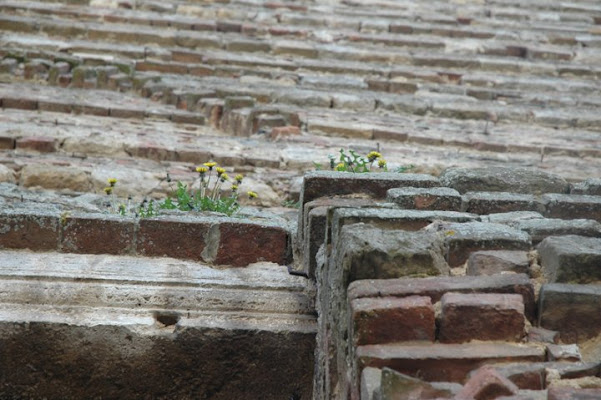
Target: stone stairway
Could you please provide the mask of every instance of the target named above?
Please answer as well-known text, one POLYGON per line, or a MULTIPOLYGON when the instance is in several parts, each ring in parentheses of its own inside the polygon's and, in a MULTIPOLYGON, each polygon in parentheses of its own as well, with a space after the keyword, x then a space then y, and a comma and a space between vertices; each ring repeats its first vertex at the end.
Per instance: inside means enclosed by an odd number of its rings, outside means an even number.
POLYGON ((0 398, 93 398, 330 399, 463 398, 561 399, 601 397, 598 247, 601 236, 600 143, 601 9, 596 1, 420 1, 108 0, 0 1, 0 361, 0 398), (240 192, 257 191, 258 200, 240 199, 244 209, 235 217, 173 213, 145 219, 116 216, 102 190, 108 178, 118 178, 116 196, 136 204, 172 193, 175 180, 193 184, 197 178, 195 167, 210 159, 245 177, 240 192), (328 155, 343 149, 383 152, 390 173, 348 174, 311 170, 329 168, 328 155), (298 201, 301 210, 281 207, 298 201))

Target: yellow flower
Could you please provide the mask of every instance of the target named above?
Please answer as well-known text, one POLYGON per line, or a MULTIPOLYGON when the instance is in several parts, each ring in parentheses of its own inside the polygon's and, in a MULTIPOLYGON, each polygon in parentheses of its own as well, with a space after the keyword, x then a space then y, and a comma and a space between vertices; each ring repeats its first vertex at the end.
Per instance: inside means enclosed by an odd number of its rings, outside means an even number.
POLYGON ((385 168, 387 165, 387 163, 385 159, 379 159, 378 162, 378 167, 381 168, 385 168))
POLYGON ((203 164, 205 166, 209 168, 209 170, 213 170, 211 169, 217 165, 217 163, 215 162, 207 162, 203 164))
POLYGON ((234 185, 236 184, 232 185, 232 191, 237 191, 238 189, 238 185, 234 185))
POLYGON ((236 175, 234 179, 235 179, 237 183, 238 182, 239 185, 241 183, 243 179, 243 175, 241 174, 237 174, 239 175, 236 175))
POLYGON ((372 152, 368 153, 367 157, 369 161, 369 162, 373 162, 378 159, 382 157, 382 155, 378 152, 374 151, 370 151, 372 152))
POLYGON ((340 163, 336 165, 335 170, 338 171, 345 171, 345 167, 344 163, 340 163))
POLYGON ((108 182, 110 186, 110 187, 114 187, 117 182, 117 179, 115 178, 110 178, 109 177, 108 182))
POLYGON ((253 199, 258 197, 257 193, 256 193, 252 191, 248 191, 247 194, 249 198, 249 199, 253 199))
POLYGON ((224 172, 225 173, 220 174, 220 178, 221 182, 224 182, 228 180, 229 178, 228 174, 224 172))
POLYGON ((104 190, 104 192, 108 195, 112 194, 113 188, 111 187, 105 187, 104 190))
POLYGON ((209 170, 205 167, 199 167, 201 166, 197 167, 196 168, 196 172, 197 172, 201 175, 203 175, 209 170))
POLYGON ((218 167, 216 168, 217 176, 221 176, 224 172, 225 174, 225 169, 220 167, 218 167))

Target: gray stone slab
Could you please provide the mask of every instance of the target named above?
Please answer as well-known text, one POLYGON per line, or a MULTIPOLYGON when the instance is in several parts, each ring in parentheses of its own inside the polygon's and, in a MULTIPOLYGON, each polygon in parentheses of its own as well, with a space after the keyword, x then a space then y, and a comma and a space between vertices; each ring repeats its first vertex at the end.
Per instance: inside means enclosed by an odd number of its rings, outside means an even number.
POLYGON ((548 282, 569 283, 584 283, 597 282, 601 281, 601 238, 591 238, 572 235, 565 236, 549 237, 542 241, 538 247, 543 273, 548 282))
POLYGON ((544 194, 541 199, 545 207, 545 217, 567 219, 593 219, 601 222, 601 196, 579 195, 569 194, 544 194))
POLYGON ((470 253, 480 250, 530 250, 531 242, 529 235, 526 233, 501 224, 497 224, 477 222, 469 222, 467 223, 443 223, 432 227, 443 233, 445 237, 446 253, 446 259, 450 266, 454 267, 462 265, 469 257, 470 253))
POLYGON ((493 167, 485 167, 483 168, 449 168, 444 171, 439 178, 441 183, 446 186, 452 187, 462 193, 471 192, 491 192, 491 191, 534 194, 549 193, 569 193, 569 185, 567 181, 559 176, 535 169, 521 168, 493 167))
POLYGON ((595 337, 601 332, 601 285, 585 285, 553 283, 542 285, 539 301, 539 326, 548 329, 559 331, 563 343, 577 343, 595 337))
POLYGON ((361 400, 379 400, 380 386, 382 371, 382 369, 368 367, 363 369, 361 376, 360 390, 361 392, 361 400))
POLYGON ((503 213, 519 211, 543 211, 544 207, 537 200, 534 195, 528 194, 511 193, 503 192, 469 192, 463 195, 463 206, 462 211, 478 214, 482 214, 503 213))
POLYGON ((584 181, 574 184, 571 191, 572 194, 592 195, 601 196, 601 179, 595 178, 590 178, 584 181))
POLYGON ((528 211, 512 211, 514 212, 500 213, 496 213, 490 214, 486 216, 482 216, 481 218, 483 222, 487 222, 505 224, 511 225, 516 222, 524 220, 539 219, 544 218, 543 215, 538 212, 528 211))
POLYGON ((515 221, 509 225, 526 232, 530 235, 534 244, 541 242, 547 237, 552 236, 574 235, 590 237, 601 237, 601 223, 593 220, 585 219, 575 219, 571 220, 555 219, 548 219, 543 218, 539 219, 532 219, 515 221))
POLYGON ((468 259, 466 275, 491 275, 505 272, 528 273, 529 263, 528 253, 524 251, 496 250, 490 251, 480 251, 472 253, 468 259))

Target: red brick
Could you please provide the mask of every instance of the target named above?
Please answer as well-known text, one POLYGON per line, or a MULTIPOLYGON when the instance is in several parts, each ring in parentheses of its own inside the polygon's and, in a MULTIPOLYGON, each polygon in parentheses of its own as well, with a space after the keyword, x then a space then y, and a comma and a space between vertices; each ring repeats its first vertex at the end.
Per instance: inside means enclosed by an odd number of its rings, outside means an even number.
POLYGON ((35 251, 56 250, 59 242, 59 217, 55 215, 26 212, 10 211, 0 213, 0 248, 27 248, 35 251))
POLYGON ((161 218, 159 219, 141 219, 138 224, 139 228, 137 235, 136 250, 137 254, 148 256, 165 256, 182 259, 202 260, 201 254, 205 247, 205 240, 210 228, 210 224, 197 221, 193 221, 170 218, 161 218))
POLYGON ((82 105, 74 104, 72 108, 74 113, 79 114, 101 116, 105 117, 109 115, 109 107, 80 104, 82 105))
POLYGON ((407 133, 397 131, 390 129, 386 129, 374 128, 373 133, 374 140, 387 140, 402 141, 406 141, 408 137, 407 133))
POLYGON ((429 297, 412 296, 404 298, 387 297, 379 298, 368 298, 356 299, 351 302, 351 306, 353 329, 353 340, 355 345, 380 344, 395 342, 418 340, 435 341, 435 319, 434 310, 429 297))
POLYGON ((213 262, 219 265, 246 266, 252 263, 263 261, 267 261, 282 264, 287 264, 289 255, 288 248, 288 233, 284 228, 275 226, 269 226, 257 224, 231 221, 233 222, 224 222, 219 224, 219 242, 216 256, 213 262))
POLYGON ((456 400, 491 400, 501 396, 507 396, 517 394, 519 388, 512 382, 497 372, 493 367, 487 366, 483 366, 473 373, 460 392, 456 396, 456 400))
POLYGON ((417 376, 426 381, 456 382, 463 383, 469 372, 484 363, 499 362, 543 362, 545 357, 544 350, 539 347, 505 343, 437 344, 428 343, 426 344, 397 344, 367 345, 357 347, 357 355, 360 368, 371 367, 381 368, 388 367, 409 376, 417 376))
POLYGON ((194 66, 189 66, 189 71, 187 72, 191 75, 200 76, 206 76, 213 75, 215 72, 215 68, 211 66, 205 65, 192 65, 194 66))
POLYGON ((174 63, 170 63, 154 61, 141 61, 136 63, 135 67, 136 71, 154 71, 166 73, 181 74, 188 74, 188 67, 186 64, 174 63))
POLYGON ((586 389, 563 387, 552 387, 548 389, 548 400, 596 400, 601 399, 601 388, 592 388, 586 389))
POLYGON ((28 110, 38 110, 38 102, 36 99, 20 98, 6 97, 2 97, 2 107, 5 108, 19 109, 28 110))
POLYGON ((532 342, 549 343, 558 344, 560 339, 559 332, 538 327, 530 327, 528 331, 528 342, 532 342))
POLYGON ((72 109, 72 104, 58 100, 41 100, 38 104, 39 110, 52 112, 71 113, 72 109))
POLYGON ((109 114, 111 117, 122 118, 130 118, 143 119, 145 116, 145 109, 138 109, 116 108, 109 108, 109 114))
POLYGON ((525 320, 522 296, 515 294, 484 294, 476 293, 472 294, 448 293, 441 298, 442 310, 439 341, 446 343, 461 343, 473 340, 491 340, 520 341, 524 334, 525 320))
POLYGON ((14 138, 5 136, 0 136, 0 149, 8 149, 10 150, 15 148, 16 144, 16 142, 14 138))
POLYGON ((42 153, 48 153, 57 151, 56 141, 54 138, 44 137, 24 137, 26 138, 17 139, 16 146, 17 149, 24 149, 36 151, 42 153))
POLYGON ((177 152, 174 150, 155 143, 142 143, 134 147, 128 149, 131 155, 135 157, 145 158, 157 161, 173 161, 177 160, 177 152))
POLYGON ((67 217, 62 224, 62 233, 61 248, 63 252, 98 254, 128 254, 132 252, 134 247, 134 221, 119 216, 97 215, 82 215, 80 216, 67 217))
POLYGON ((176 123, 181 123, 197 125, 205 125, 205 117, 199 113, 183 112, 173 112, 172 117, 171 115, 171 120, 176 123))

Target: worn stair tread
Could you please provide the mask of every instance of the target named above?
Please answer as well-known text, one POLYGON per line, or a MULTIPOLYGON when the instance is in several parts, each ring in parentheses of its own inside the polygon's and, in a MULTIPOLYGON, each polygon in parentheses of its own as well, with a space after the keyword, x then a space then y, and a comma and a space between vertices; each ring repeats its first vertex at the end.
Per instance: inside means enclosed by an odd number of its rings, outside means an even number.
POLYGON ((48 322, 84 324, 97 324, 103 321, 118 324, 148 324, 156 311, 179 314, 189 324, 195 326, 214 323, 224 327, 233 324, 254 326, 269 329, 298 329, 309 332, 315 329, 313 292, 305 278, 289 275, 286 267, 270 263, 258 263, 246 268, 214 269, 202 264, 169 258, 150 258, 123 256, 83 255, 52 253, 32 253, 24 251, 1 251, 0 256, 0 319, 6 321, 42 320, 48 322))

